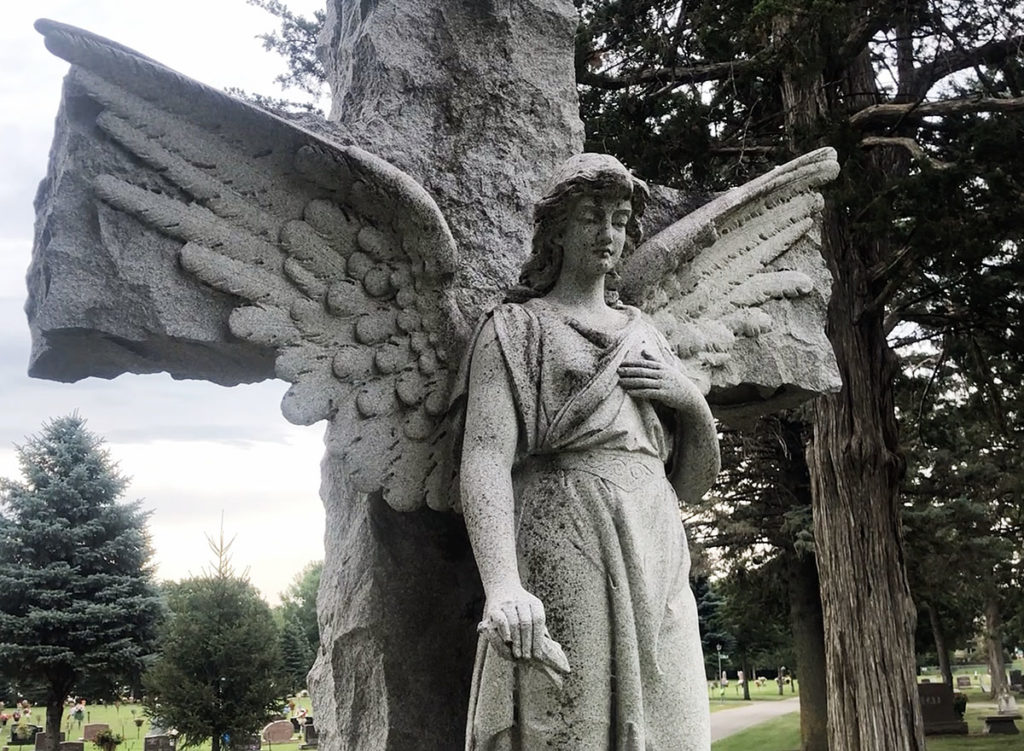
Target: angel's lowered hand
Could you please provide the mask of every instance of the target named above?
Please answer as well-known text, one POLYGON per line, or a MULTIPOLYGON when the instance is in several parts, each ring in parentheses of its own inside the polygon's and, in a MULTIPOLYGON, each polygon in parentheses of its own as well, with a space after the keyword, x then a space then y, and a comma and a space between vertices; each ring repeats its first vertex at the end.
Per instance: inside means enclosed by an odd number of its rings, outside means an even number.
POLYGON ((477 628, 501 657, 508 659, 534 663, 552 682, 557 688, 561 688, 564 676, 570 672, 569 663, 561 647, 550 635, 544 623, 545 615, 541 601, 522 588, 495 603, 488 601, 483 619, 477 628))

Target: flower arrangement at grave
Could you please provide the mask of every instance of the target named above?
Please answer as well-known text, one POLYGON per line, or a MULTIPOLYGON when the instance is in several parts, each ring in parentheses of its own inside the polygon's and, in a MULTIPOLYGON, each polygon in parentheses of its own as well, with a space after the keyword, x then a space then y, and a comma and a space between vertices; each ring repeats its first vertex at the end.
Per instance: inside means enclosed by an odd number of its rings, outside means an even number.
POLYGON ((124 740, 123 736, 106 727, 99 732, 93 740, 93 744, 104 751, 113 751, 124 740))
MULTIPOLYGON (((32 741, 38 729, 28 721, 28 718, 21 716, 12 730, 12 741, 17 744, 25 744, 32 741)), ((16 718, 19 715, 15 713, 16 718)))
POLYGON ((968 702, 968 698, 966 694, 961 692, 954 692, 953 697, 953 703, 952 705, 954 713, 958 716, 960 720, 963 720, 968 702))

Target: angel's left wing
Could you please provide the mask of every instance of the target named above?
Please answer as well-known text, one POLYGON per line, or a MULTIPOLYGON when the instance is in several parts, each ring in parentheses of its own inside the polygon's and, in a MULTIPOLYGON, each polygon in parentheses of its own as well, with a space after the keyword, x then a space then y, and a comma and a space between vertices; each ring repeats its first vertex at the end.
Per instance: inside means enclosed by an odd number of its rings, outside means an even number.
POLYGON ((74 64, 69 80, 77 92, 75 107, 88 109, 90 126, 84 133, 115 155, 102 165, 84 165, 76 177, 93 201, 90 211, 72 217, 74 222, 104 224, 127 254, 135 253, 151 233, 167 240, 182 269, 225 295, 231 310, 226 322, 231 334, 273 353, 275 375, 292 384, 281 404, 286 419, 302 425, 329 419, 328 449, 356 491, 382 490, 386 501, 399 510, 450 506, 450 441, 444 427, 449 394, 465 328, 450 292, 458 248, 436 204, 414 179, 383 160, 356 147, 333 142, 190 79, 109 40, 51 21, 38 22, 50 50, 74 64))
POLYGON ((827 148, 809 153, 715 199, 643 243, 624 264, 620 286, 623 298, 641 308, 655 323, 708 394, 708 400, 717 415, 727 419, 765 413, 793 405, 813 394, 838 390, 839 379, 831 346, 824 333, 825 313, 832 280, 820 254, 821 186, 833 180, 839 171, 834 150, 827 148))

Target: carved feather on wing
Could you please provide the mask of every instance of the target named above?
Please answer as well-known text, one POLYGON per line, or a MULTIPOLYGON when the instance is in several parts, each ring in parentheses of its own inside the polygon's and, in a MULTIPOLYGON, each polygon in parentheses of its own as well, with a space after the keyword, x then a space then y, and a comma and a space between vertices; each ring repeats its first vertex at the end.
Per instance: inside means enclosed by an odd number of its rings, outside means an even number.
POLYGON ((838 175, 835 151, 827 148, 811 152, 713 200, 643 243, 624 264, 620 289, 624 298, 641 308, 656 323, 709 395, 709 401, 719 416, 757 413, 786 407, 815 392, 835 391, 839 382, 830 345, 820 327, 832 282, 820 254, 820 214, 824 203, 818 190, 838 175))
POLYGON ((328 453, 340 459, 356 489, 368 492, 381 488, 394 508, 447 507, 451 499, 445 467, 450 444, 442 423, 466 328, 449 292, 458 253, 450 231, 434 201, 411 177, 358 147, 330 142, 291 123, 185 77, 118 44, 63 24, 42 20, 36 24, 51 51, 73 64, 72 79, 96 105, 97 135, 118 144, 125 154, 125 167, 116 174, 95 175, 92 189, 103 204, 135 217, 142 227, 180 241, 180 266, 210 286, 239 299, 227 323, 235 336, 274 349, 276 375, 292 384, 281 404, 286 419, 302 425, 329 419, 328 453))

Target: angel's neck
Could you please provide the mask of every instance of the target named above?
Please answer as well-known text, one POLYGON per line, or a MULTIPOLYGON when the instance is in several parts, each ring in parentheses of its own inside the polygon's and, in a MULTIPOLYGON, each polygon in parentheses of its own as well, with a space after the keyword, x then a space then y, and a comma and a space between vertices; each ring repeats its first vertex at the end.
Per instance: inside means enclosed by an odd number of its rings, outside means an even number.
POLYGON ((580 280, 563 273, 552 289, 543 297, 550 301, 567 308, 573 308, 596 312, 601 312, 607 308, 605 293, 605 281, 603 276, 595 280, 580 280))

